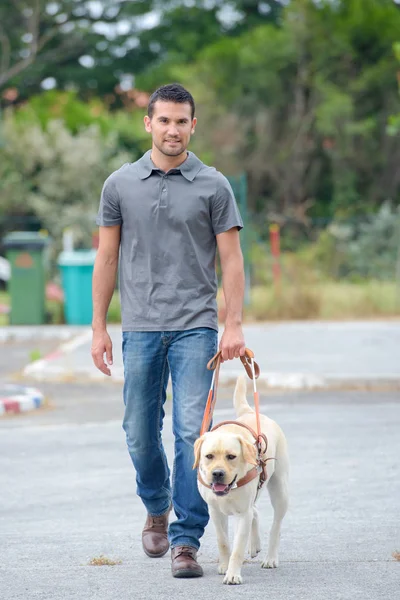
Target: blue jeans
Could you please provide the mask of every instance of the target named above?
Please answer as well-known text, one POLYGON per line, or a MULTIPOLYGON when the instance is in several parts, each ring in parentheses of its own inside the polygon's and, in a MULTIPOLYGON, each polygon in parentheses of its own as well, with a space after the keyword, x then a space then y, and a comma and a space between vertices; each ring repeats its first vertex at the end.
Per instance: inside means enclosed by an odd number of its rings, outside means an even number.
POLYGON ((129 452, 136 471, 137 492, 150 515, 159 516, 167 511, 172 501, 177 519, 170 524, 168 535, 171 547, 186 545, 199 549, 200 539, 209 520, 207 507, 197 490, 196 471, 191 468, 194 461, 193 444, 198 437, 213 373, 207 370, 206 365, 217 351, 218 337, 217 331, 209 328, 196 328, 185 331, 161 332, 123 332, 124 390, 125 413, 123 423, 129 452), (161 432, 163 427, 164 407, 169 372, 171 374, 173 398, 172 411, 172 424, 175 441, 171 491, 170 471, 162 442, 161 432))

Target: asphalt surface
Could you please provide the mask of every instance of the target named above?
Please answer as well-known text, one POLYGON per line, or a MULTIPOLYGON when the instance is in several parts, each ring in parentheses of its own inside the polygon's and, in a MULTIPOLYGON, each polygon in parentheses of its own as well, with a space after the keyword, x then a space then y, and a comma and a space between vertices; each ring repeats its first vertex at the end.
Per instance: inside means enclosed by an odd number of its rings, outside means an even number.
MULTIPOLYGON (((261 369, 259 381, 260 390, 274 389, 347 388, 364 387, 400 389, 400 363, 399 359, 400 337, 400 320, 375 322, 296 322, 245 324, 243 329, 247 346, 253 350, 261 369)), ((38 381, 63 380, 78 381, 107 379, 94 366, 90 355, 91 333, 90 328, 81 328, 75 338, 62 346, 62 351, 47 360, 38 361, 25 369, 24 374, 38 381)), ((110 326, 109 331, 114 347, 114 362, 111 370, 113 380, 123 382, 123 374, 120 326, 110 326)), ((238 372, 242 372, 240 361, 228 361, 222 365, 220 381, 233 383, 238 372)))
MULTIPOLYGON (((121 386, 114 384, 67 384, 47 384, 48 408, 0 421, 0 600, 40 599, 49 600, 185 599, 190 595, 199 599, 265 597, 282 600, 385 600, 398 597, 400 586, 400 563, 392 559, 392 553, 400 550, 399 506, 400 490, 400 435, 400 402, 398 393, 330 392, 271 394, 261 396, 262 411, 278 421, 288 437, 291 459, 290 508, 283 525, 279 569, 265 570, 260 568, 272 514, 266 492, 259 500, 263 549, 259 557, 247 561, 243 568, 243 586, 224 586, 217 572, 217 548, 212 524, 207 528, 198 557, 206 573, 202 579, 178 580, 171 577, 169 555, 157 560, 147 558, 141 550, 140 535, 146 513, 135 493, 134 471, 127 453, 120 421, 122 413, 121 386), (89 561, 102 556, 119 563, 114 566, 90 566, 89 561)), ((215 420, 233 417, 230 390, 224 390, 219 399, 215 420)), ((171 403, 168 399, 164 435, 168 457, 172 459, 171 403)))

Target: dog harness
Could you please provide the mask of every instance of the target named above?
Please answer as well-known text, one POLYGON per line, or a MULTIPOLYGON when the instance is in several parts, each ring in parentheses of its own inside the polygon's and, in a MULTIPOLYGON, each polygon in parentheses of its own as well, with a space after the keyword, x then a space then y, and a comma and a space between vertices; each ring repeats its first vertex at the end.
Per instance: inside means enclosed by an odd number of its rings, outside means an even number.
MULTIPOLYGON (((233 420, 231 421, 224 421, 214 426, 210 431, 214 431, 220 427, 227 424, 235 425, 246 428, 251 433, 255 439, 254 445, 256 446, 257 452, 257 465, 248 471, 245 476, 238 481, 233 483, 230 488, 231 489, 242 487, 257 477, 259 477, 259 480, 257 490, 257 496, 267 479, 267 471, 266 464, 268 460, 275 460, 271 458, 262 458, 266 453, 268 445, 268 441, 266 435, 262 433, 259 437, 254 430, 246 424, 233 420)), ((202 478, 199 469, 198 472, 198 479, 200 483, 209 489, 212 489, 212 486, 206 483, 202 478)))

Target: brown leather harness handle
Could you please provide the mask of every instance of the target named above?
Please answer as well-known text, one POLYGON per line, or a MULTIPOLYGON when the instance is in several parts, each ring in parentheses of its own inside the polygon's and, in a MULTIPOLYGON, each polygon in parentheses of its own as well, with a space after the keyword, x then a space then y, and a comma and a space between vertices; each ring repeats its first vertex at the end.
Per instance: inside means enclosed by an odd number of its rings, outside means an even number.
MULTIPOLYGON (((222 358, 222 353, 220 349, 210 360, 207 364, 207 370, 215 370, 214 379, 214 386, 210 390, 207 401, 200 430, 200 436, 207 431, 211 423, 217 396, 218 383, 219 379, 219 370, 222 358)), ((251 366, 253 361, 255 379, 259 378, 260 370, 259 365, 254 360, 254 352, 246 347, 244 356, 240 356, 240 359, 244 367, 249 378, 253 380, 253 372, 251 366)), ((256 411, 258 411, 258 397, 255 397, 256 405, 256 411)), ((257 423, 259 428, 258 413, 257 414, 257 423)))
MULTIPOLYGON (((211 430, 211 432, 223 425, 230 424, 237 425, 245 428, 250 431, 254 438, 257 451, 257 466, 247 472, 245 476, 235 483, 235 487, 241 487, 257 477, 259 478, 257 490, 257 495, 268 477, 267 472, 266 464, 268 460, 277 460, 274 458, 266 458, 265 455, 267 451, 268 443, 266 435, 262 433, 261 429, 259 407, 259 397, 256 388, 256 384, 254 380, 258 378, 260 373, 259 365, 254 360, 254 352, 246 347, 244 356, 239 356, 249 378, 253 380, 255 409, 257 428, 257 432, 247 425, 238 421, 224 421, 214 426, 211 430)), ((215 371, 207 400, 200 431, 200 436, 209 430, 211 423, 216 401, 218 385, 220 365, 222 361, 222 353, 220 349, 216 354, 207 364, 207 369, 215 371)), ((199 469, 198 472, 198 480, 210 490, 212 486, 203 481, 199 469)))
MULTIPOLYGON (((244 356, 239 357, 250 379, 253 379, 253 375, 251 367, 251 359, 254 359, 254 352, 250 349, 246 347, 244 356)), ((220 349, 211 360, 207 364, 207 370, 215 370, 218 364, 222 359, 222 352, 220 349)), ((260 374, 260 369, 258 364, 253 360, 255 377, 257 379, 260 374)))

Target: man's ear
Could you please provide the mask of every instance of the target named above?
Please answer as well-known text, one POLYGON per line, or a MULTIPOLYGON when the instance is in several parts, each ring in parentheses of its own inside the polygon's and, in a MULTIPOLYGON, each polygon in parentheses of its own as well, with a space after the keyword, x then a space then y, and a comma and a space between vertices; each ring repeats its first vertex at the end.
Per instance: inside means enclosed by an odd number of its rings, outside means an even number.
POLYGON ((149 116, 147 114, 144 118, 144 122, 145 130, 149 133, 151 133, 152 130, 151 125, 151 120, 149 116))
POLYGON ((239 436, 239 439, 242 447, 242 451, 243 457, 246 462, 250 464, 257 465, 257 451, 255 445, 251 443, 246 440, 241 436, 239 436))
POLYGON ((200 460, 201 450, 202 445, 206 434, 204 434, 204 435, 197 439, 194 444, 194 451, 195 461, 192 468, 194 469, 198 468, 200 460))

